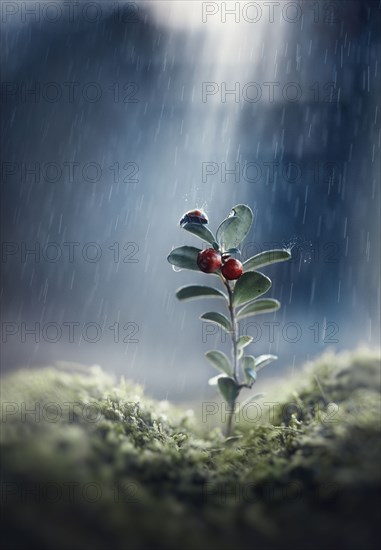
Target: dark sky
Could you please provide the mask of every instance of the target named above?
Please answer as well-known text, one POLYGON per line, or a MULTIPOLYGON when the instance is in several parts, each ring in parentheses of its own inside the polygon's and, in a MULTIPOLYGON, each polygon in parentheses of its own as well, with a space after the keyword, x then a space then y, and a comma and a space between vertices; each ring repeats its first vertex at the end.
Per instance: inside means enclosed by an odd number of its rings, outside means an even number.
POLYGON ((98 3, 100 14, 78 10, 72 20, 66 11, 54 21, 54 11, 29 16, 18 2, 16 13, 3 10, 1 47, 2 77, 1 100, 2 116, 2 369, 41 365, 59 361, 95 363, 144 383, 153 394, 179 399, 198 396, 211 373, 202 353, 221 344, 219 334, 205 342, 198 316, 212 304, 178 304, 173 296, 178 285, 205 280, 203 275, 173 272, 165 259, 173 246, 197 243, 177 226, 182 213, 195 206, 207 208, 213 230, 235 203, 246 202, 252 206, 257 217, 243 255, 273 247, 293 246, 294 260, 265 271, 274 278, 271 296, 281 299, 283 307, 276 315, 257 319, 262 333, 251 353, 280 352, 276 373, 284 372, 330 346, 337 349, 378 343, 379 297, 380 114, 379 110, 380 2, 358 2, 319 2, 319 12, 314 12, 308 2, 300 3, 303 17, 290 22, 281 11, 272 23, 265 14, 258 23, 225 24, 217 33, 211 24, 201 22, 200 3, 186 3, 170 25, 165 2, 157 19, 148 2, 110 9, 110 3, 98 3), (202 90, 206 82, 213 82, 217 93, 203 101, 202 90), (261 100, 252 101, 254 90, 261 90, 261 100), (223 96, 224 87, 239 94, 223 96), (189 15, 198 23, 190 27, 189 15), (206 168, 216 172, 205 177, 206 168), (37 336, 27 332, 36 328, 37 336))

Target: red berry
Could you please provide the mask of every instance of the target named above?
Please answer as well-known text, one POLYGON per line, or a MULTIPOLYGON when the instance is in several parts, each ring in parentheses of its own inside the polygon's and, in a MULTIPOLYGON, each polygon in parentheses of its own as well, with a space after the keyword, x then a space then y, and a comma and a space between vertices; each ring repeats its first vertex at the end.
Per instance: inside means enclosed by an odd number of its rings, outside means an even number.
POLYGON ((197 264, 200 270, 206 273, 213 273, 217 271, 221 266, 221 255, 217 251, 212 248, 209 248, 202 251, 198 254, 197 260, 197 264))
POLYGON ((221 270, 222 273, 224 277, 228 280, 235 280, 240 278, 243 272, 243 268, 242 264, 239 260, 232 258, 228 260, 224 264, 221 270))

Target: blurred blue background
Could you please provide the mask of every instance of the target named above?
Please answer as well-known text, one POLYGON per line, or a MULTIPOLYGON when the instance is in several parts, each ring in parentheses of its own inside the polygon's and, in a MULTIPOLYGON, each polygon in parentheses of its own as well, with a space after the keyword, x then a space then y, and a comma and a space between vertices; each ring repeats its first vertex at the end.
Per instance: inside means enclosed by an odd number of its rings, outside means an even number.
POLYGON ((244 259, 264 249, 285 246, 293 248, 293 261, 265 269, 274 281, 269 295, 282 300, 282 310, 240 328, 255 337, 250 353, 279 353, 279 361, 265 376, 284 375, 328 347, 339 349, 379 345, 380 125, 379 99, 380 5, 379 1, 284 2, 271 8, 262 2, 80 2, 70 10, 67 2, 2 2, 1 66, 2 144, 2 372, 24 366, 31 367, 65 361, 99 365, 143 384, 151 394, 179 401, 210 395, 205 382, 214 373, 202 354, 215 347, 228 350, 228 342, 200 322, 198 316, 218 303, 177 303, 174 293, 178 285, 208 281, 208 275, 173 271, 165 258, 174 246, 200 243, 177 226, 182 213, 197 206, 206 209, 213 230, 236 203, 248 203, 255 212, 255 223, 243 252, 244 259))

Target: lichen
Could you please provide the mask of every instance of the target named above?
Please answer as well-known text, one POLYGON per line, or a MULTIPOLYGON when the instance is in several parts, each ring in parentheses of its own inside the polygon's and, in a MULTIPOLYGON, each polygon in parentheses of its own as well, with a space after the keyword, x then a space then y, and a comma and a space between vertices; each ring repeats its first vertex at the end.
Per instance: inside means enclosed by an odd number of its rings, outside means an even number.
POLYGON ((98 367, 77 373, 54 368, 17 372, 2 379, 2 489, 4 536, 10 548, 103 549, 110 546, 133 549, 254 548, 332 548, 336 546, 355 550, 375 548, 377 543, 380 484, 380 358, 376 352, 360 350, 339 355, 327 354, 297 373, 293 379, 275 388, 263 402, 277 403, 255 423, 239 416, 235 438, 226 443, 219 427, 208 430, 189 413, 168 403, 149 399, 138 386, 123 380, 118 384, 98 367))

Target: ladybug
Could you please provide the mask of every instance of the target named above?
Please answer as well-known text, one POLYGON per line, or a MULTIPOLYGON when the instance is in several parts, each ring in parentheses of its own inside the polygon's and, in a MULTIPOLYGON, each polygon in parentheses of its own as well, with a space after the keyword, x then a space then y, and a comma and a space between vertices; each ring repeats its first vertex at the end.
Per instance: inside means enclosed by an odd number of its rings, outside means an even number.
POLYGON ((200 210, 196 209, 187 212, 183 215, 180 221, 180 226, 182 226, 188 223, 195 223, 206 224, 208 223, 208 219, 205 213, 200 210))

